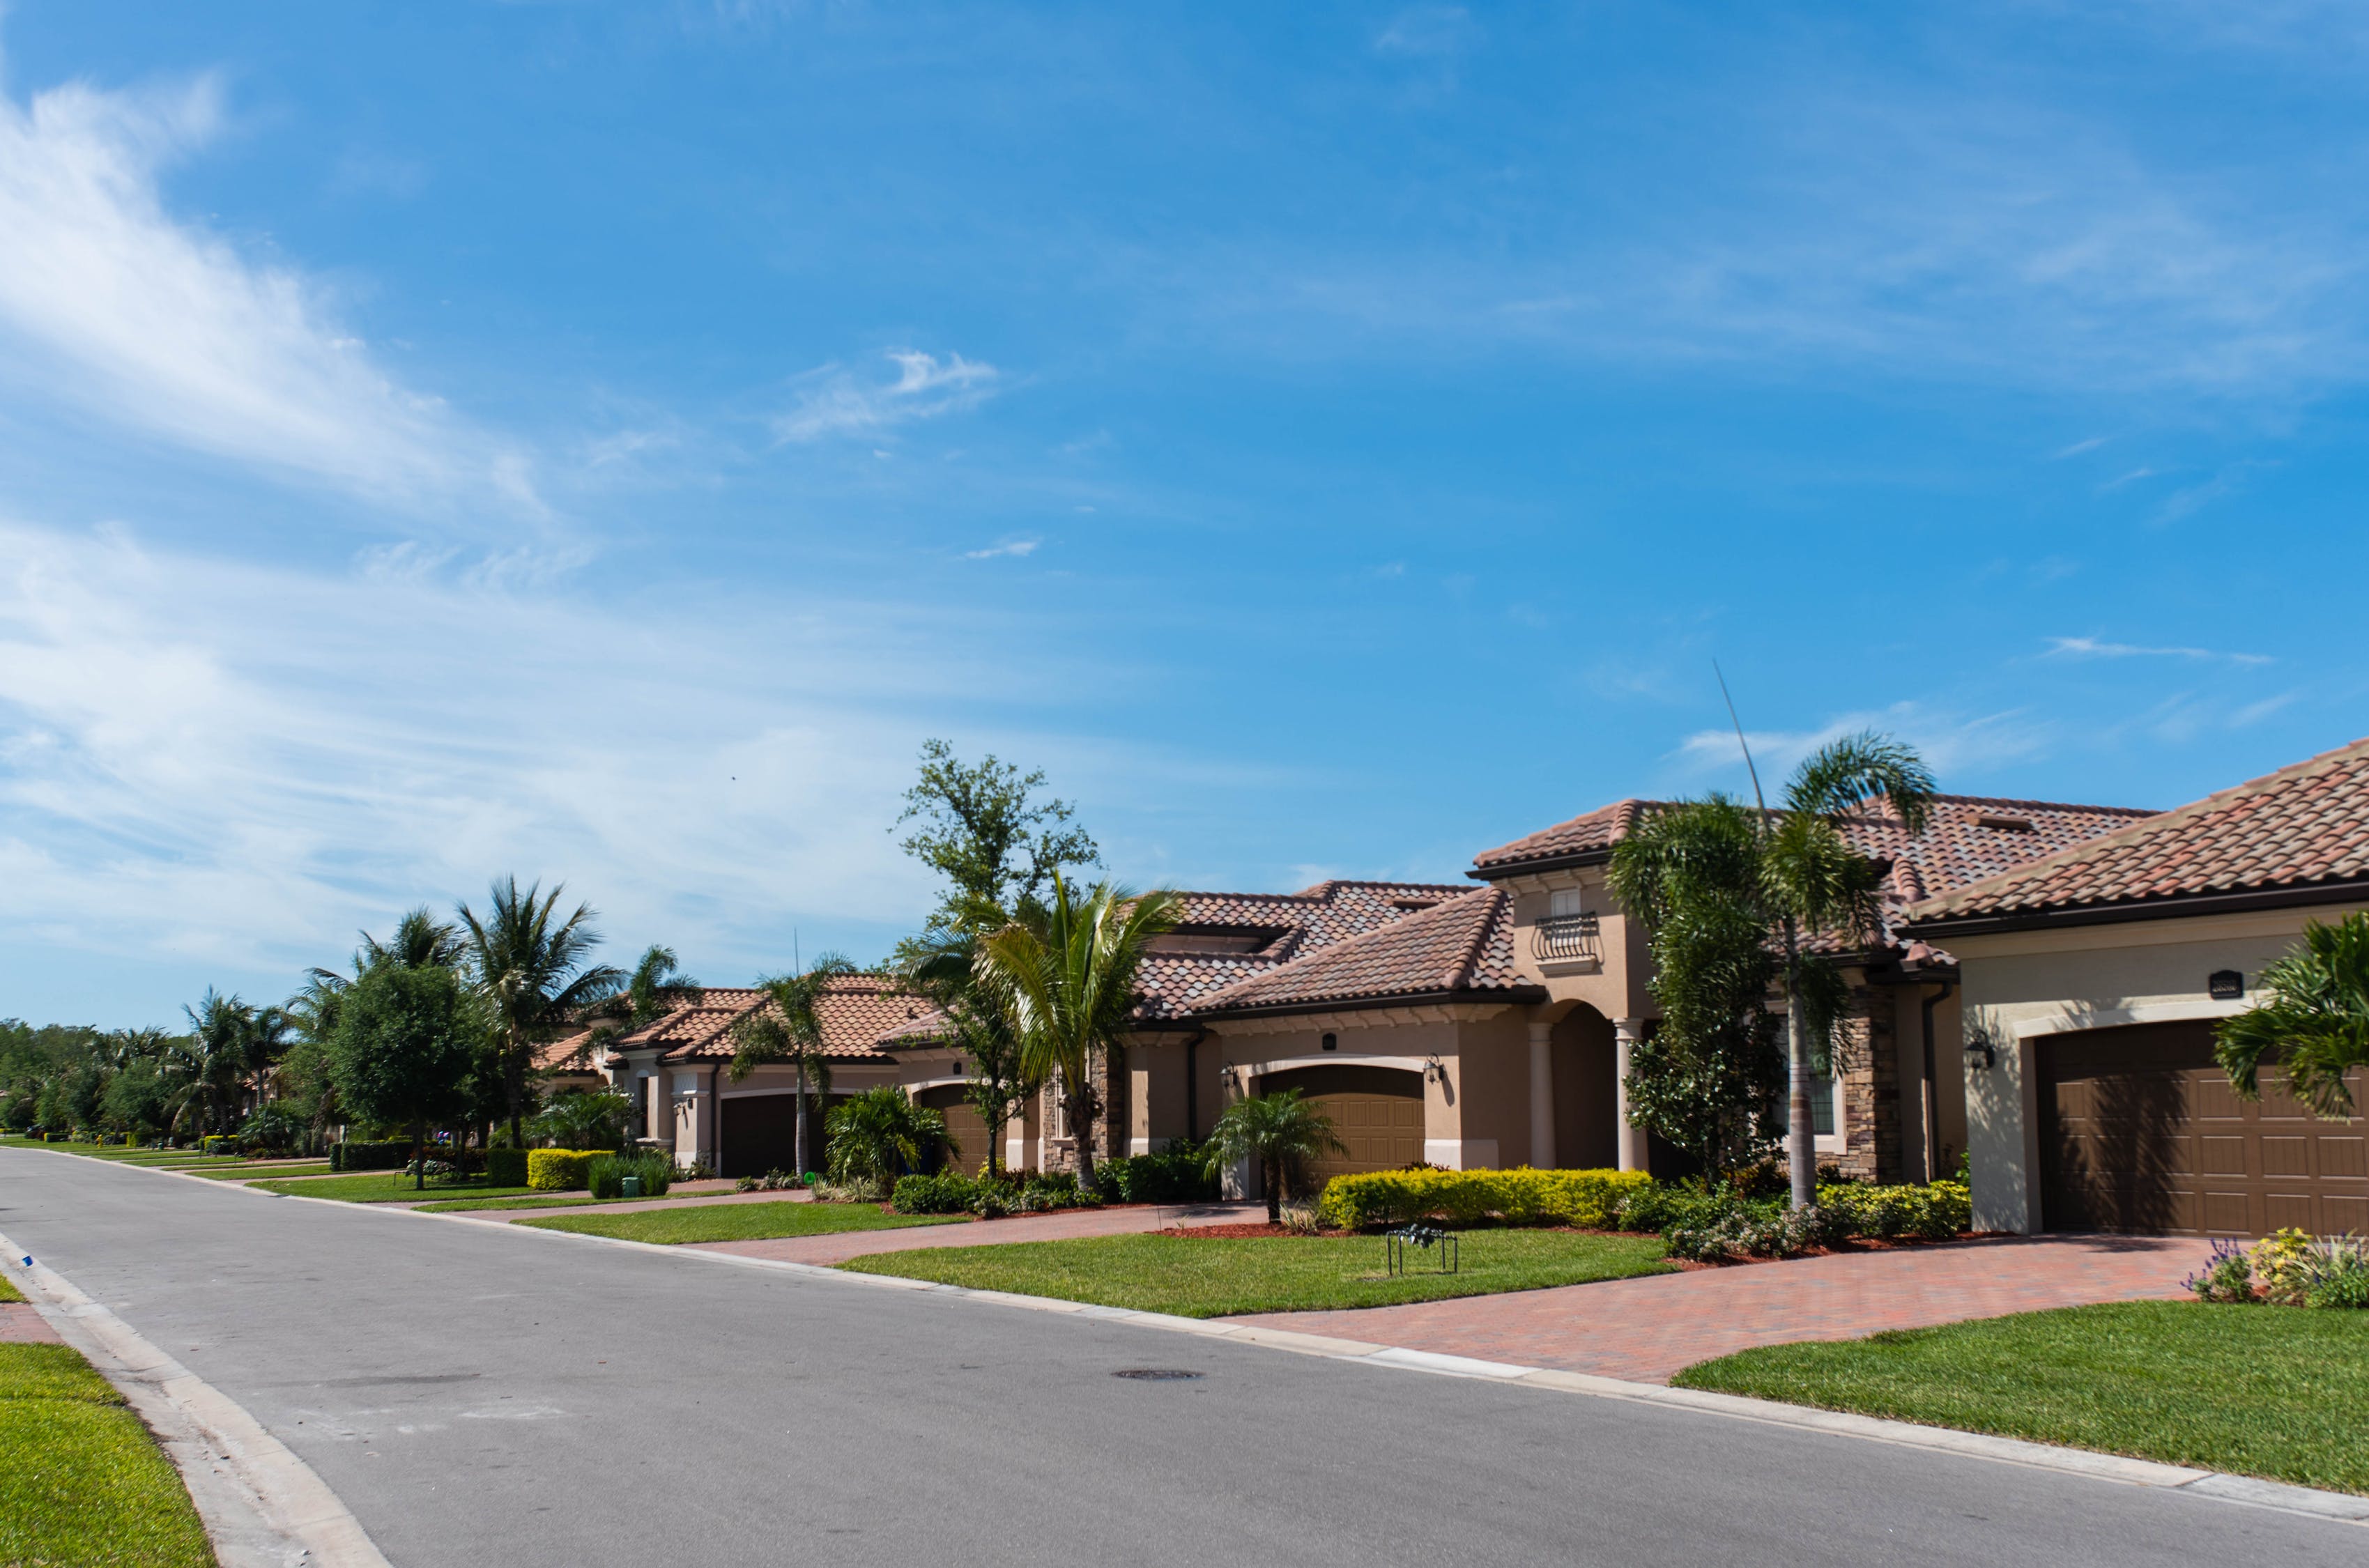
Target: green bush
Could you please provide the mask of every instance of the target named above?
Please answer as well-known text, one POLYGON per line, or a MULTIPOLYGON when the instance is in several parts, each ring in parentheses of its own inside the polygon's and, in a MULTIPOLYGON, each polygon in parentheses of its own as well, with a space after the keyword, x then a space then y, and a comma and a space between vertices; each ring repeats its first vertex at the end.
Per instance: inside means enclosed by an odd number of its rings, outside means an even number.
POLYGON ((485 1173, 487 1186, 496 1187, 514 1187, 526 1185, 528 1179, 528 1151, 521 1149, 497 1148, 485 1150, 485 1173))
POLYGON ((349 1173, 401 1169, 410 1162, 412 1146, 407 1142, 346 1140, 330 1146, 330 1162, 333 1171, 349 1173))
POLYGON ((1425 1168, 1343 1175, 1329 1182, 1318 1204, 1318 1215, 1329 1229, 1361 1230, 1434 1219, 1457 1227, 1495 1220, 1522 1225, 1558 1225, 1584 1229, 1610 1229, 1620 1219, 1624 1199, 1653 1187, 1651 1178, 1642 1173, 1608 1170, 1539 1170, 1525 1167, 1507 1171, 1446 1171, 1425 1168))
POLYGON ((1098 1181, 1118 1202, 1169 1204, 1213 1201, 1219 1196, 1219 1181, 1207 1171, 1204 1147, 1181 1139, 1162 1150, 1139 1155, 1114 1157, 1097 1167, 1098 1181))
POLYGON ((897 1213, 910 1215, 961 1213, 969 1211, 978 1200, 981 1184, 959 1173, 952 1172, 930 1175, 913 1174, 901 1177, 895 1185, 891 1202, 897 1213))
POLYGON ((1970 1189, 1956 1182, 1940 1181, 1926 1185, 1870 1185, 1847 1183, 1827 1184, 1818 1188, 1817 1206, 1846 1216, 1844 1234, 1878 1239, 1914 1238, 1937 1241, 1951 1240, 1971 1227, 1970 1189))
POLYGON ((527 1186, 535 1191, 566 1191, 586 1189, 589 1180, 589 1167, 594 1160, 603 1156, 598 1151, 554 1149, 538 1149, 527 1151, 527 1186))
POLYGON ((627 1176, 639 1177, 641 1197, 663 1196, 668 1189, 672 1173, 672 1160, 664 1153, 653 1152, 599 1154, 587 1165, 586 1177, 590 1193, 597 1199, 613 1199, 624 1196, 623 1183, 627 1176))

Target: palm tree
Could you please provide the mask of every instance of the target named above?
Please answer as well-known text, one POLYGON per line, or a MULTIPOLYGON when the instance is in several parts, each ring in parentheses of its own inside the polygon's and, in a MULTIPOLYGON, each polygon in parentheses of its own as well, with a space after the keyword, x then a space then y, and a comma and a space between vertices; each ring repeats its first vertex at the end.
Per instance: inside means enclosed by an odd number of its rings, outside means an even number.
POLYGON ((1038 920, 1014 921, 985 939, 977 956, 979 977, 1001 999, 1021 1044, 1021 1059, 1028 1076, 1041 1083, 1058 1075, 1078 1149, 1078 1188, 1088 1196, 1096 1193, 1092 1143, 1102 1104, 1093 1072, 1093 1059, 1123 1047, 1131 1022, 1145 947, 1151 938, 1174 925, 1182 905, 1173 892, 1155 890, 1138 895, 1105 881, 1081 901, 1072 898, 1069 884, 1056 872, 1051 878, 1054 898, 1038 920))
POLYGON ((2259 1072, 2266 1061, 2284 1066, 2291 1092, 2322 1119, 2344 1119, 2354 1114, 2353 1095, 2344 1079, 2349 1071, 2369 1065, 2369 914, 2355 911, 2333 925, 2315 921, 2306 923, 2301 944, 2263 969, 2258 982, 2265 1000, 2218 1025, 2216 1056, 2238 1093, 2249 1100, 2259 1096, 2259 1072))
POLYGON ((534 884, 521 892, 511 876, 491 885, 489 912, 482 919, 465 904, 458 911, 466 931, 466 963, 492 1020, 496 1065, 505 1098, 513 1144, 523 1144, 523 1120, 530 1104, 528 1082, 536 1048, 578 1024, 589 1010, 616 993, 627 977, 612 967, 589 962, 600 939, 592 909, 580 903, 563 919, 555 913, 565 885, 555 885, 546 895, 534 884))
POLYGON ((1026 1077, 1017 1032, 997 990, 980 980, 978 967, 978 951, 987 934, 1011 922, 1001 911, 984 910, 964 915, 900 943, 892 962, 899 987, 935 1004, 949 1022, 952 1046, 970 1067, 966 1094, 988 1130, 984 1167, 990 1178, 1001 1173, 1003 1133, 1014 1115, 1042 1085, 1026 1077))
POLYGON ((654 944, 647 949, 622 989, 593 1011, 600 1019, 576 1054, 578 1059, 590 1058, 622 1035, 647 1028, 676 1006, 698 1006, 704 999, 704 990, 696 979, 681 971, 678 956, 670 947, 654 944))
POLYGON ((932 1150, 943 1144, 958 1155, 940 1111, 916 1104, 903 1090, 894 1085, 883 1085, 852 1098, 833 1109, 827 1119, 831 1140, 830 1161, 834 1181, 868 1180, 887 1188, 899 1173, 918 1170, 932 1150))
POLYGON ((736 1049, 728 1072, 734 1082, 744 1081, 761 1063, 788 1063, 796 1068, 795 1158, 801 1177, 808 1170, 807 1098, 809 1075, 814 1079, 818 1093, 827 1098, 830 1088, 830 1073, 818 1008, 832 981, 863 972, 843 956, 826 952, 803 973, 761 979, 758 986, 769 994, 770 1003, 740 1018, 731 1029, 736 1049))
POLYGON ((197 1007, 185 1009, 192 1032, 183 1047, 188 1102, 197 1105, 200 1132, 214 1130, 228 1121, 239 1088, 250 1070, 250 1054, 257 1011, 235 995, 225 997, 210 986, 197 1007))
POLYGON ((1833 1025, 1848 1003, 1847 985, 1840 967, 1825 955, 1803 951, 1803 933, 1842 935, 1864 948, 1882 941, 1881 867, 1853 848, 1841 832, 1840 818, 1883 802, 1905 832, 1914 837, 1924 830, 1936 788, 1933 775, 1911 747, 1869 731, 1834 740, 1804 760, 1787 785, 1782 814, 1763 813, 1762 881, 1768 900, 1782 929, 1781 977, 1787 1005, 1791 1197, 1794 1208, 1812 1207, 1815 1201, 1814 1131, 1811 1102, 1814 1058, 1829 1056, 1833 1025))
POLYGON ((1255 1161, 1261 1168, 1269 1223, 1279 1223, 1286 1174, 1300 1162, 1329 1153, 1347 1153, 1329 1116, 1302 1098, 1302 1091, 1296 1088, 1274 1093, 1242 1098, 1229 1105, 1214 1124, 1205 1166, 1212 1178, 1235 1162, 1255 1161))

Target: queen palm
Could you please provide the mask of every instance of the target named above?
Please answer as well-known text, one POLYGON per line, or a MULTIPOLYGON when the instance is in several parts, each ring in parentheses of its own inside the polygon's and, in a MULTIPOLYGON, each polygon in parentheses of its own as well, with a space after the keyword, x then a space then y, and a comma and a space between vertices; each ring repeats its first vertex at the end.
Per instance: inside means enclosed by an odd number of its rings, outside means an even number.
POLYGON ((1329 1116, 1302 1098, 1302 1091, 1296 1088, 1269 1094, 1245 1097, 1229 1105, 1214 1125, 1207 1155, 1207 1171, 1213 1178, 1233 1163, 1256 1161, 1262 1173, 1269 1223, 1280 1223, 1284 1179, 1296 1165, 1329 1153, 1347 1153, 1329 1116))
POLYGON ((1176 895, 1163 889, 1137 894, 1104 881, 1078 899, 1058 871, 1051 876, 1053 901, 1032 918, 1010 923, 980 943, 976 962, 982 983, 994 991, 1012 1022, 1026 1075, 1040 1083, 1058 1076, 1076 1140, 1080 1191, 1096 1193, 1092 1140, 1103 1104, 1093 1070, 1095 1058, 1123 1047, 1136 1005, 1144 951, 1150 939, 1175 924, 1181 906, 1176 895))
POLYGON ((1804 760, 1787 784, 1781 814, 1763 812, 1762 883, 1768 906, 1780 923, 1782 940, 1780 976, 1787 1002, 1791 1197, 1797 1209, 1815 1203, 1814 1129, 1811 1104, 1814 1059, 1831 1059, 1833 1029, 1847 1001, 1847 983, 1839 966, 1826 955, 1804 950, 1806 936, 1841 936, 1863 949, 1882 940, 1881 867, 1852 846, 1841 831, 1840 819, 1882 801, 1906 835, 1923 831, 1937 786, 1932 775, 1912 747, 1870 731, 1831 741, 1804 760))
POLYGON ((795 1068, 795 1161, 801 1177, 810 1167, 808 1160, 807 1099, 810 1075, 819 1094, 827 1098, 830 1089, 830 1071, 819 1012, 822 1000, 833 980, 863 972, 844 956, 826 952, 802 973, 761 979, 758 986, 769 995, 770 1002, 738 1020, 731 1030, 736 1050, 727 1071, 734 1082, 744 1081, 760 1064, 786 1063, 795 1068))
POLYGON ((482 918, 464 904, 458 913, 465 929, 465 964, 484 1002, 490 1021, 496 1070, 504 1094, 513 1144, 521 1143, 536 1048, 575 1026, 595 1006, 609 1000, 624 983, 627 977, 612 967, 590 962, 600 941, 593 910, 581 903, 563 918, 556 910, 565 885, 542 892, 537 883, 521 891, 511 876, 491 885, 489 911, 482 918))
POLYGON ((192 1031, 180 1048, 180 1071, 186 1086, 185 1108, 194 1105, 201 1131, 212 1131, 227 1123, 241 1085, 250 1069, 250 1051, 257 1017, 254 1007, 235 995, 225 997, 210 986, 197 1007, 185 1009, 192 1031))
POLYGON ((2265 1000, 2219 1024, 2216 1057, 2242 1098, 2258 1098, 2260 1071, 2266 1063, 2284 1067, 2291 1092, 2320 1117, 2338 1120, 2354 1115, 2354 1098, 2345 1078, 2350 1071, 2369 1065, 2369 914, 2354 912, 2333 925, 2315 921, 2306 924, 2301 944, 2261 970, 2256 985, 2265 1000))
POLYGON ((984 1168, 991 1177, 1001 1172, 1002 1131, 1040 1084, 1030 1080, 1022 1064, 1020 1040, 998 990, 980 979, 977 956, 987 935, 1011 922, 999 910, 966 909, 953 920, 900 943, 891 963, 900 987, 937 1006, 948 1023, 949 1043, 970 1066, 966 1095, 988 1129, 984 1168))

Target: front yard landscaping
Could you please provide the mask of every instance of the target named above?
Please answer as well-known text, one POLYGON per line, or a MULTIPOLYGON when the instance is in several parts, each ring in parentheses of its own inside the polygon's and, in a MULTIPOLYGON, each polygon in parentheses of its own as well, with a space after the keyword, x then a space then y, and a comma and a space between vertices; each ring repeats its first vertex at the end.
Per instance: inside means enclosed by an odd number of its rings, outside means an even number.
POLYGON ((2369 1491, 2369 1313, 2150 1301, 2082 1307, 1878 1334, 1863 1340, 1765 1346, 1697 1365, 1673 1380, 1684 1386, 2031 1439, 2357 1493, 2369 1491))
POLYGON ((486 1187, 481 1178, 429 1178, 424 1188, 415 1188, 412 1176, 398 1171, 382 1171, 346 1174, 249 1181, 249 1186, 273 1193, 360 1203, 391 1202, 458 1196, 499 1197, 530 1196, 532 1189, 522 1186, 486 1187))
POLYGON ((211 1568, 216 1560, 179 1476, 120 1395, 69 1346, 48 1344, 0 1344, 0 1562, 33 1564, 137 1564, 143 1568, 211 1568))
POLYGON ((648 1210, 624 1214, 567 1216, 518 1221, 522 1225, 641 1242, 670 1244, 783 1238, 848 1231, 971 1222, 964 1216, 904 1216, 893 1214, 872 1203, 779 1202, 711 1206, 676 1210, 648 1210))
POLYGON ((481 1198, 464 1197, 417 1206, 420 1211, 429 1213, 470 1212, 481 1210, 509 1211, 559 1207, 587 1207, 608 1204, 662 1202, 719 1197, 726 1195, 711 1191, 676 1191, 658 1196, 596 1198, 588 1190, 560 1194, 540 1194, 529 1196, 492 1196, 481 1198))
MULTIPOLYGON (((1459 1273, 1386 1276, 1383 1238, 1373 1236, 1202 1238, 1150 1234, 912 1251, 857 1258, 841 1265, 846 1269, 1198 1318, 1260 1312, 1356 1308, 1561 1286, 1668 1271, 1659 1239, 1505 1228, 1461 1232, 1459 1273)), ((1436 1258, 1417 1252, 1415 1268, 1436 1267, 1436 1258)))

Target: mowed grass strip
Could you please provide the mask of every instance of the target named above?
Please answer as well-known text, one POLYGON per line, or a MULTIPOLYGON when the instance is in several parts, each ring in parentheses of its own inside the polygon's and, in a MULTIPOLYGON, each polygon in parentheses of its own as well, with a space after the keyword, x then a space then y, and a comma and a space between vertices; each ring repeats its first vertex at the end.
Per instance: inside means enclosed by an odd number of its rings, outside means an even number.
POLYGON ((423 1188, 414 1188, 414 1178, 399 1172, 372 1172, 346 1174, 249 1181, 251 1187, 281 1194, 359 1203, 429 1200, 466 1196, 489 1197, 527 1196, 533 1190, 523 1186, 487 1187, 480 1184, 430 1178, 423 1188))
POLYGON ((188 1173, 214 1180, 296 1179, 333 1174, 326 1162, 299 1163, 272 1162, 190 1169, 188 1173))
MULTIPOLYGON (((1385 1243, 1381 1237, 1198 1238, 1150 1234, 915 1251, 860 1257, 839 1266, 851 1270, 1199 1318, 1261 1312, 1355 1308, 1539 1288, 1668 1271, 1660 1240, 1530 1230, 1490 1230, 1460 1232, 1459 1273, 1418 1272, 1394 1277, 1385 1274, 1385 1243)), ((1415 1249, 1412 1265, 1419 1271, 1437 1268, 1438 1253, 1415 1249)))
POLYGON ((23 1302, 25 1299, 19 1290, 4 1276, 0 1276, 0 1304, 23 1302))
POLYGON ((521 1225, 662 1244, 774 1239, 829 1233, 970 1222, 966 1216, 902 1216, 886 1212, 876 1205, 782 1201, 604 1215, 565 1216, 517 1221, 521 1225))
POLYGON ((216 1560, 180 1478, 120 1395, 67 1345, 0 1344, 0 1562, 141 1568, 211 1568, 216 1560))
POLYGON ((1688 1368, 1673 1381, 1684 1386, 1995 1434, 2357 1493, 2369 1488, 2369 1312, 2161 1301, 2090 1306, 1888 1333, 1860 1340, 1761 1347, 1688 1368))
POLYGON ((584 1207, 614 1203, 639 1203, 681 1201, 727 1196, 714 1192, 670 1193, 655 1197, 596 1199, 584 1190, 563 1194, 476 1199, 461 1198, 417 1206, 424 1213, 471 1212, 478 1209, 506 1211, 557 1207, 584 1207))

